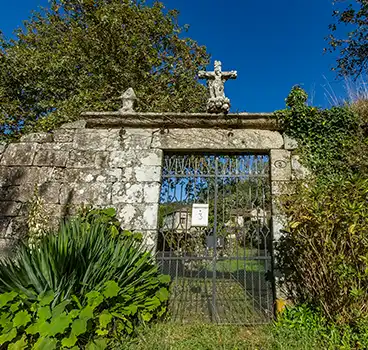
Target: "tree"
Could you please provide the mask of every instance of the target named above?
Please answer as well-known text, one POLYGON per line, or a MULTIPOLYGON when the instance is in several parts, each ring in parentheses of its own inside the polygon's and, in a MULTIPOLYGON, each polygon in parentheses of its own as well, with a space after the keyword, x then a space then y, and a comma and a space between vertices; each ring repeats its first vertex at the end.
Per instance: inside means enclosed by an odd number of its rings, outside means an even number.
POLYGON ((337 67, 334 69, 338 70, 340 76, 344 76, 348 75, 356 78, 362 74, 365 73, 368 67, 368 0, 356 0, 352 3, 347 4, 345 0, 336 0, 335 3, 341 3, 333 13, 333 15, 335 22, 329 26, 331 33, 328 37, 329 51, 339 50, 340 55, 337 59, 337 67), (341 38, 335 35, 342 24, 349 30, 350 30, 345 38, 341 38), (344 7, 344 3, 348 5, 344 7))
POLYGON ((15 30, 15 39, 7 39, 0 33, 0 130, 3 137, 14 137, 30 129, 37 130, 49 130, 64 122, 76 120, 82 110, 118 110, 121 106, 118 96, 129 87, 133 87, 139 99, 138 111, 198 111, 205 107, 206 93, 204 86, 199 83, 196 77, 197 70, 205 68, 209 58, 205 48, 191 39, 182 37, 184 28, 178 25, 178 14, 177 10, 165 11, 162 3, 157 2, 149 6, 142 0, 52 0, 49 8, 34 12, 29 20, 24 23, 24 29, 15 30))

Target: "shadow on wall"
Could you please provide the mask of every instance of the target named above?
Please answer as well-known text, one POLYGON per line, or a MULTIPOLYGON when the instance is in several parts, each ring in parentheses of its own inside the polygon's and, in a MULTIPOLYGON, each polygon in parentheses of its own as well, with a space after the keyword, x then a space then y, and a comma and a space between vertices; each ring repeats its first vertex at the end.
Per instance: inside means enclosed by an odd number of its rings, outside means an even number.
POLYGON ((60 200, 60 192, 62 184, 60 180, 65 168, 61 168, 25 166, 6 166, 0 165, 0 257, 8 256, 13 253, 19 241, 27 236, 29 220, 33 214, 33 222, 56 230, 62 219, 76 212, 71 205, 73 194, 72 190, 66 192, 61 205, 60 200))

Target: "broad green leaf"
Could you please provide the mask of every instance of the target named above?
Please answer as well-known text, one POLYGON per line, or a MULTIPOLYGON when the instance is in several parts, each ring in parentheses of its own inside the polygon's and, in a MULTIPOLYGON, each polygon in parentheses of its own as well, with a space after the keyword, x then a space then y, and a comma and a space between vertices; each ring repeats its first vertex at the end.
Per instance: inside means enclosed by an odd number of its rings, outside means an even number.
POLYGON ((22 350, 27 348, 28 342, 26 341, 26 337, 24 334, 23 337, 16 342, 8 345, 8 350, 22 350))
POLYGON ((171 279, 172 278, 168 275, 160 275, 159 274, 158 279, 160 283, 166 283, 164 284, 170 283, 171 279))
POLYGON ((103 292, 103 294, 106 298, 110 298, 115 297, 117 296, 121 288, 119 286, 115 281, 109 281, 105 283, 105 288, 103 292))
POLYGON ((57 339, 55 339, 44 337, 40 337, 34 345, 32 349, 33 350, 53 350, 57 349, 57 339))
POLYGON ((70 304, 70 302, 69 300, 65 300, 63 301, 52 309, 52 317, 56 317, 63 313, 65 309, 66 306, 70 304))
POLYGON ((13 313, 16 313, 14 312, 18 311, 19 308, 22 303, 21 301, 16 303, 15 303, 10 306, 9 310, 13 313))
POLYGON ((19 294, 13 291, 11 292, 9 292, 0 294, 0 308, 4 306, 9 302, 15 299, 18 295, 19 294))
POLYGON ((61 342, 62 346, 67 347, 69 348, 74 346, 78 339, 74 334, 71 334, 70 337, 66 338, 63 338, 61 342))
POLYGON ((7 312, 5 312, 0 315, 0 326, 3 327, 10 322, 11 322, 10 319, 11 314, 7 312))
POLYGON ((25 326, 29 323, 31 319, 31 315, 26 311, 19 311, 15 316, 13 320, 13 323, 14 327, 19 328, 17 327, 25 326))
POLYGON ((156 292, 156 296, 160 299, 161 302, 163 302, 167 300, 168 300, 169 296, 169 293, 167 289, 165 288, 160 288, 160 290, 156 292))
POLYGON ((97 329, 96 332, 96 334, 100 336, 104 336, 108 334, 110 332, 106 329, 97 329))
POLYGON ((103 210, 103 213, 108 216, 110 217, 114 217, 116 215, 116 211, 115 208, 110 207, 112 208, 107 208, 103 210))
POLYGON ((3 334, 0 335, 0 345, 4 344, 5 343, 13 340, 17 335, 17 330, 14 328, 10 330, 10 332, 3 334))
POLYGON ((88 320, 92 318, 93 318, 93 310, 91 306, 86 306, 86 307, 82 309, 80 313, 79 318, 88 320))
POLYGON ((108 341, 105 339, 96 339, 87 344, 86 350, 104 350, 106 349, 108 345, 108 341))
POLYGON ((37 312, 37 315, 41 321, 48 320, 50 317, 51 319, 51 311, 49 306, 46 306, 39 308, 37 312))
POLYGON ((71 324, 71 320, 70 316, 64 313, 63 313, 58 316, 51 319, 49 330, 49 334, 50 336, 54 336, 59 333, 63 333, 69 326, 71 324))
POLYGON ((40 306, 50 305, 51 303, 54 299, 54 293, 51 291, 48 292, 42 296, 41 296, 38 298, 40 302, 39 303, 40 306))
POLYGON ((122 312, 127 315, 135 315, 138 309, 137 305, 133 304, 132 304, 128 306, 123 308, 122 312))
POLYGON ((71 319, 74 319, 80 315, 81 310, 75 309, 71 310, 68 314, 69 315, 71 319))
POLYGON ((74 320, 72 324, 72 328, 71 332, 76 336, 78 336, 86 332, 87 328, 87 320, 84 318, 80 319, 78 319, 74 320))
POLYGON ((110 323, 113 317, 110 313, 106 312, 103 312, 99 317, 99 321, 101 329, 102 328, 106 328, 109 323, 110 323))
POLYGON ((95 291, 90 291, 92 292, 87 293, 86 296, 88 300, 88 305, 89 305, 94 309, 101 304, 104 300, 104 299, 103 295, 99 292, 95 291))
POLYGON ((152 319, 152 315, 151 313, 145 312, 146 313, 142 313, 141 316, 143 321, 147 322, 151 320, 152 319))

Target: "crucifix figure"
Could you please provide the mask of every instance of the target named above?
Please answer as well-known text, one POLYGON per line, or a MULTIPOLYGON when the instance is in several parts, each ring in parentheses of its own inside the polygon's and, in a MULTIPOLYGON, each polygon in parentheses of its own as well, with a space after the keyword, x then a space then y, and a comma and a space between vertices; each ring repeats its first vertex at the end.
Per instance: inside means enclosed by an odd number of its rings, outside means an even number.
POLYGON ((207 102, 207 112, 212 113, 228 113, 230 109, 230 100, 225 97, 224 88, 224 84, 227 80, 232 79, 236 79, 237 75, 237 71, 222 72, 221 65, 221 61, 215 61, 214 66, 214 72, 199 71, 198 75, 200 79, 206 79, 208 88, 209 89, 210 97, 207 102))

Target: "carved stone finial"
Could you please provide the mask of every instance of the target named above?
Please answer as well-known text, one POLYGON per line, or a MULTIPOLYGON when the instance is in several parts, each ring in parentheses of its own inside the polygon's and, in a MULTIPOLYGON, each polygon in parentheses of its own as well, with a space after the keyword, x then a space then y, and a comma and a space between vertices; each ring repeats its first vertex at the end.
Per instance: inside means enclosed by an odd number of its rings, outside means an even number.
POLYGON ((128 88, 120 97, 122 100, 122 108, 118 110, 120 111, 118 112, 125 113, 130 113, 135 112, 134 109, 134 105, 137 99, 136 95, 133 89, 132 88, 128 88))
POLYGON ((214 72, 199 71, 198 75, 200 79, 206 79, 209 91, 210 97, 207 102, 207 113, 228 113, 230 109, 230 100, 225 97, 224 88, 224 84, 227 80, 232 79, 236 79, 237 75, 237 71, 222 72, 221 63, 220 61, 214 61, 214 72))

